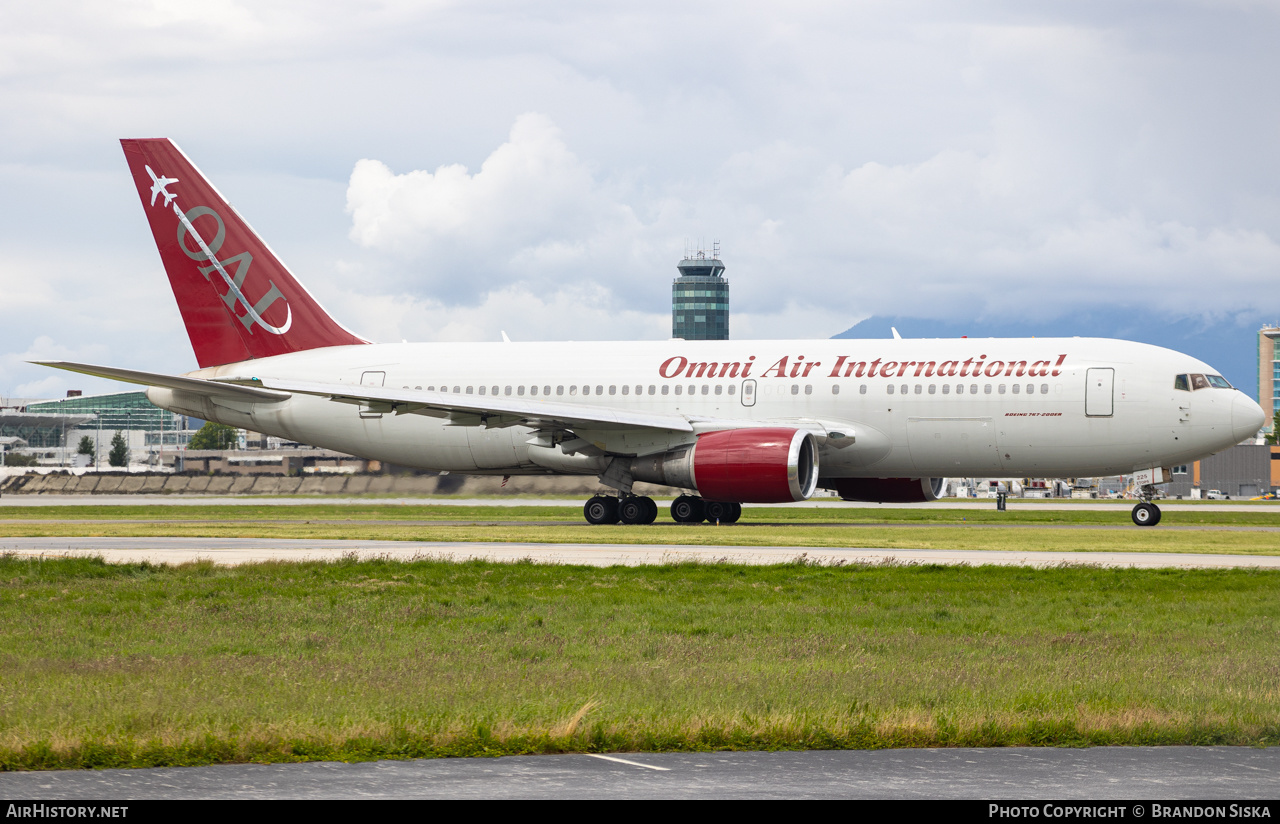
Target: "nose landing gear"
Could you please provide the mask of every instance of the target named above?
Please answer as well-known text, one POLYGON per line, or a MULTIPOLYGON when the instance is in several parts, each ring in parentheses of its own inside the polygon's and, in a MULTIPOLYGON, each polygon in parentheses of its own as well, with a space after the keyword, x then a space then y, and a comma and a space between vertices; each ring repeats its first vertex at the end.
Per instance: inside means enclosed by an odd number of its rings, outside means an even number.
POLYGON ((1131 515, 1132 521, 1139 526, 1155 526, 1161 521, 1161 512, 1158 506, 1152 502, 1156 491, 1153 485, 1147 485, 1142 487, 1140 494, 1140 503, 1134 506, 1131 515))

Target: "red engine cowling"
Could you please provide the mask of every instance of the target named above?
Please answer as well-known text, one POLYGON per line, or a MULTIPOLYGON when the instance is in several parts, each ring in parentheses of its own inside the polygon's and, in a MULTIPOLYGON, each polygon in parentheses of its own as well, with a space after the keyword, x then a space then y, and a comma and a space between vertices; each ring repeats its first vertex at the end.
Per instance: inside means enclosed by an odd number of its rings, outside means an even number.
POLYGON ((909 503, 934 501, 940 497, 944 488, 944 478, 841 478, 823 480, 824 487, 834 489, 843 500, 886 503, 909 503))
POLYGON ((695 444, 660 454, 633 459, 630 468, 635 480, 693 489, 708 500, 743 503, 776 503, 807 500, 816 489, 818 474, 818 451, 812 434, 791 428, 763 427, 716 431, 700 436, 695 444))

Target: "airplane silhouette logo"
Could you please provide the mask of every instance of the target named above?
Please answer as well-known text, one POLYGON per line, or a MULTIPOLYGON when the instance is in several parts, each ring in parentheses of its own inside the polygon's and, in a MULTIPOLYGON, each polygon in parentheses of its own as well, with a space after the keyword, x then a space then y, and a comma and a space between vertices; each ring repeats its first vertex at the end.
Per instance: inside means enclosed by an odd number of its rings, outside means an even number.
POLYGON ((173 183, 179 182, 178 179, 157 176, 148 164, 144 167, 154 183, 151 189, 151 205, 154 206, 158 195, 163 195, 165 199, 163 206, 168 207, 172 200, 176 197, 176 193, 171 193, 167 191, 167 186, 173 183))

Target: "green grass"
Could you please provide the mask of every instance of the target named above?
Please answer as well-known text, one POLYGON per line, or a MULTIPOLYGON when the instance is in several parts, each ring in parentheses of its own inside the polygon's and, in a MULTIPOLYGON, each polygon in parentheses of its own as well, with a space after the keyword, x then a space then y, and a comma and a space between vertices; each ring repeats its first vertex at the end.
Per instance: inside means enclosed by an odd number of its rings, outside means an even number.
POLYGON ((93 558, 37 561, 0 556, 0 769, 86 767, 584 751, 1119 744, 1277 744, 1280 734, 1280 573, 1262 571, 1051 569, 879 565, 854 567, 689 565, 602 569, 551 565, 382 561, 214 566, 107 565, 93 558))

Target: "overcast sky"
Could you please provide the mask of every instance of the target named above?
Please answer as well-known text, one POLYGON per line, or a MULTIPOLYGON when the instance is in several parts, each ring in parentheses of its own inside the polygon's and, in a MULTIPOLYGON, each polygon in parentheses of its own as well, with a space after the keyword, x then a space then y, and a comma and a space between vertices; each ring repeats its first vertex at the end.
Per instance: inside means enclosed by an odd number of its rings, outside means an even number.
POLYGON ((0 396, 56 396, 73 387, 95 392, 109 385, 24 364, 32 358, 64 358, 162 371, 186 371, 196 366, 117 141, 122 137, 173 137, 341 322, 373 340, 516 340, 666 338, 670 333, 670 281, 687 244, 720 240, 731 281, 733 337, 828 337, 873 314, 935 318, 1057 318, 1101 306, 1254 325, 1280 318, 1280 2, 967 2, 711 3, 295 2, 44 2, 0 7, 0 396))

